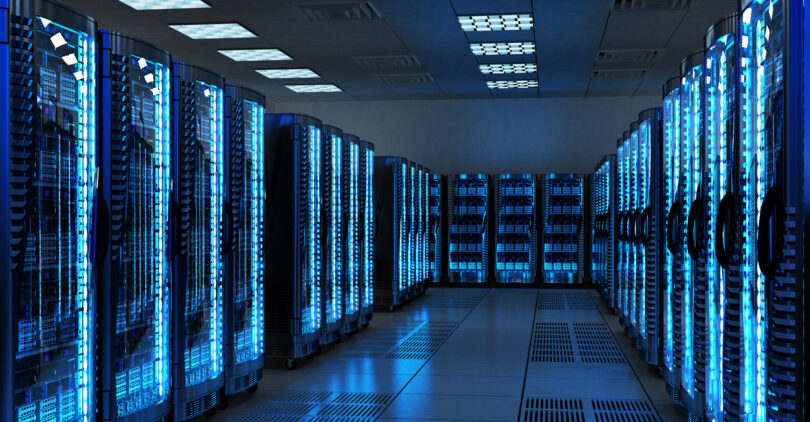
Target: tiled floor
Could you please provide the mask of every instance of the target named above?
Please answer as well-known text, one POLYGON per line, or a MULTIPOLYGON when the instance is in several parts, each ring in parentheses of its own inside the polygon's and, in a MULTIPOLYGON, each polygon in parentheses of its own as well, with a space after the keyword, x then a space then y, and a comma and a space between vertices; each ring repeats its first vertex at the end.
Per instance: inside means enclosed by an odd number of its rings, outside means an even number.
POLYGON ((613 315, 594 291, 546 289, 435 289, 394 313, 376 312, 370 327, 311 358, 300 361, 296 370, 288 371, 281 360, 268 360, 257 393, 231 396, 228 407, 211 418, 200 418, 213 422, 271 421, 461 421, 685 421, 684 413, 670 401, 654 369, 644 363, 613 315))

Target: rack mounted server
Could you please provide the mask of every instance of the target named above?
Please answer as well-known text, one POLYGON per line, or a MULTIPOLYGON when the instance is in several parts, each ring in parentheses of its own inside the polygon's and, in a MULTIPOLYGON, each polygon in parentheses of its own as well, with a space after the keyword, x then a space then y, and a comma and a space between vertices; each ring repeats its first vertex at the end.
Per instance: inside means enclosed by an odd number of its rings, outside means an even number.
POLYGON ((343 311, 343 282, 344 253, 341 238, 343 223, 343 196, 344 180, 342 176, 344 140, 342 129, 323 124, 322 129, 323 142, 322 167, 322 223, 321 236, 322 250, 321 261, 323 266, 321 290, 322 306, 322 331, 320 344, 335 344, 340 340, 343 311))
POLYGON ((489 248, 490 238, 488 226, 488 216, 490 197, 490 185, 488 176, 481 174, 461 174, 447 176, 448 204, 448 212, 450 216, 448 223, 448 262, 448 278, 450 283, 487 283, 489 272, 489 248))
POLYGON ((446 177, 432 173, 428 175, 428 206, 429 210, 428 229, 428 262, 429 280, 433 283, 439 283, 445 281, 446 273, 446 246, 447 244, 445 224, 446 214, 445 207, 446 203, 444 200, 447 196, 446 190, 447 186, 446 177))
POLYGON ((542 175, 542 217, 543 227, 541 239, 543 254, 543 282, 550 284, 570 284, 582 282, 584 271, 583 197, 583 176, 575 174, 551 174, 542 175))
POLYGON ((537 233, 536 226, 537 176, 530 174, 500 174, 493 176, 493 197, 495 201, 495 222, 492 235, 495 245, 494 263, 495 279, 496 283, 534 283, 537 275, 537 233))
POLYGON ((375 306, 387 307, 391 310, 396 309, 409 299, 410 272, 409 267, 409 239, 407 190, 409 174, 408 161, 402 157, 393 157, 379 156, 374 158, 374 197, 376 202, 374 213, 375 227, 374 256, 382 259, 375 260, 374 277, 374 300, 375 306))
POLYGON ((374 242, 375 237, 374 186, 374 143, 359 141, 360 151, 359 202, 360 240, 360 299, 361 303, 359 321, 361 327, 367 327, 372 319, 375 295, 374 286, 374 275, 375 271, 374 260, 375 255, 374 242))
POLYGON ((615 153, 604 157, 595 169, 590 179, 591 183, 591 254, 592 263, 591 268, 593 282, 599 289, 611 309, 616 309, 616 298, 617 290, 615 285, 617 274, 615 262, 617 248, 616 235, 616 193, 617 159, 615 153))
POLYGON ((341 334, 352 334, 358 330, 361 310, 361 252, 360 248, 361 244, 360 234, 361 230, 360 209, 361 147, 359 137, 345 133, 342 154, 343 160, 341 166, 341 179, 343 183, 342 195, 343 221, 340 237, 342 243, 340 247, 343 251, 344 256, 343 269, 341 277, 341 292, 343 304, 343 309, 341 329, 341 334))

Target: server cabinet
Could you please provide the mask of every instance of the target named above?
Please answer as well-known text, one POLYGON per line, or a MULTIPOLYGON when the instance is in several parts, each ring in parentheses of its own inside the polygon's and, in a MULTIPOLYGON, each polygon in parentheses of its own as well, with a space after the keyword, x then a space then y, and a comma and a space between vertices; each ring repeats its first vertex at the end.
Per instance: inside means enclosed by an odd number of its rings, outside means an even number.
POLYGON ((177 241, 172 239, 172 349, 172 370, 174 406, 174 420, 185 420, 210 410, 220 403, 224 394, 223 349, 223 292, 222 238, 224 207, 224 80, 219 76, 192 65, 174 62, 172 72, 172 128, 173 132, 172 159, 172 198, 177 214, 177 241))
POLYGON ((682 83, 681 88, 681 178, 679 191, 683 214, 686 221, 682 226, 679 243, 682 249, 680 256, 681 280, 678 284, 683 286, 683 326, 684 330, 683 363, 681 374, 681 400, 692 417, 702 418, 705 413, 706 349, 707 345, 706 330, 706 285, 700 283, 699 273, 704 268, 699 248, 703 217, 705 213, 704 203, 700 193, 701 169, 700 165, 703 140, 703 126, 704 110, 703 106, 704 84, 704 52, 700 51, 685 58, 681 64, 682 83))
POLYGON ((95 419, 95 342, 94 338, 96 299, 94 241, 97 163, 97 77, 96 24, 92 19, 48 1, 33 0, 22 2, 5 2, 0 8, 0 51, 3 55, 0 138, 0 263, 2 310, 0 354, 0 419, 7 421, 82 421, 95 419))
MULTIPOLYGON (((706 295, 705 310, 706 349, 705 380, 706 419, 723 419, 723 379, 725 370, 735 371, 733 360, 736 356, 733 350, 738 348, 733 344, 740 334, 734 321, 723 327, 725 308, 739 307, 739 297, 731 289, 727 292, 725 287, 732 287, 727 280, 734 269, 730 260, 724 260, 724 236, 718 237, 715 230, 718 220, 734 213, 733 199, 735 118, 736 114, 736 82, 738 73, 736 69, 736 36, 738 20, 735 14, 712 26, 706 34, 704 116, 703 124, 704 140, 701 155, 701 167, 700 196, 704 199, 705 215, 703 219, 701 251, 705 267, 699 274, 699 285, 705 286, 706 295), (722 348, 725 342, 731 354, 724 356, 733 359, 725 362, 722 348), (725 340, 720 337, 729 334, 725 340), (719 243, 722 248, 714 248, 719 243)), ((737 314, 736 310, 728 309, 733 314, 737 314)))
POLYGON ((428 260, 429 280, 434 283, 438 283, 444 281, 445 277, 445 247, 446 243, 445 234, 446 232, 445 227, 446 215, 445 211, 446 183, 445 176, 430 173, 428 176, 428 198, 429 216, 428 225, 429 229, 428 238, 428 260))
POLYGON ((489 266, 489 235, 488 230, 489 192, 489 179, 487 175, 479 174, 461 174, 448 176, 448 213, 450 213, 448 250, 449 260, 448 277, 450 283, 484 283, 488 282, 489 266))
POLYGON ((640 279, 637 287, 639 343, 644 360, 651 365, 658 366, 662 360, 663 349, 662 345, 663 335, 661 312, 663 298, 662 271, 663 250, 664 246, 662 224, 664 219, 663 190, 663 169, 662 108, 650 108, 639 113, 639 163, 638 167, 639 177, 638 196, 640 213, 637 222, 638 252, 640 271, 640 279))
POLYGON ((349 134, 344 134, 342 157, 342 218, 343 222, 339 236, 341 243, 339 247, 343 250, 344 261, 341 277, 341 291, 343 306, 341 333, 346 334, 355 333, 358 329, 361 305, 361 273, 360 266, 361 262, 360 215, 360 163, 361 147, 359 138, 349 134))
POLYGON ((665 223, 665 243, 663 264, 663 342, 664 351, 662 371, 667 392, 675 402, 680 403, 680 389, 681 369, 683 365, 683 347, 684 343, 683 330, 684 312, 683 301, 683 288, 680 263, 683 259, 680 255, 682 249, 678 247, 680 236, 680 229, 683 220, 680 201, 681 131, 680 105, 681 83, 680 75, 668 80, 663 86, 662 134, 663 138, 664 169, 662 191, 664 205, 667 211, 665 223))
POLYGON ((374 254, 375 258, 374 281, 374 300, 375 306, 387 307, 390 311, 402 305, 409 298, 409 250, 408 245, 409 235, 406 217, 408 213, 407 198, 408 161, 402 157, 392 157, 380 156, 374 158, 374 175, 375 221, 374 254))
POLYGON ((591 231, 592 235, 591 250, 591 268, 593 281, 598 287, 605 298, 610 308, 616 309, 616 259, 617 244, 616 231, 616 182, 617 170, 616 163, 617 159, 615 153, 604 157, 596 167, 591 179, 591 231))
POLYGON ((751 2, 743 10, 740 21, 740 81, 738 101, 740 146, 736 155, 740 162, 739 180, 740 222, 719 221, 718 232, 725 232, 726 227, 738 227, 740 269, 743 291, 740 319, 744 328, 741 353, 744 369, 738 385, 731 376, 726 379, 726 388, 739 385, 742 389, 740 399, 742 405, 724 407, 727 418, 741 411, 744 417, 759 420, 801 421, 806 419, 804 411, 804 309, 805 293, 804 254, 808 198, 807 148, 804 144, 810 119, 808 115, 807 66, 806 53, 808 45, 806 5, 802 1, 773 0, 751 2))
POLYGON ((159 420, 171 412, 171 335, 171 291, 169 259, 169 222, 171 151, 171 59, 168 53, 151 45, 118 33, 100 31, 100 91, 99 126, 100 131, 99 190, 101 199, 99 233, 110 234, 97 244, 97 255, 99 296, 103 298, 98 307, 97 335, 99 384, 98 413, 102 420, 159 420))
POLYGON ((264 363, 264 208, 265 204, 264 189, 264 96, 254 91, 227 83, 225 94, 225 127, 228 135, 224 150, 225 156, 225 203, 226 217, 225 238, 223 251, 225 274, 224 327, 225 393, 229 395, 246 390, 251 392, 256 391, 264 363))
POLYGON ((541 189, 543 200, 542 214, 543 222, 542 240, 543 250, 543 282, 551 284, 566 284, 581 283, 583 274, 584 236, 582 231, 583 215, 583 177, 576 174, 558 174, 552 173, 541 176, 543 183, 541 189))
POLYGON ((642 252, 639 245, 638 230, 638 222, 640 214, 641 204, 639 192, 641 183, 641 153, 639 145, 639 133, 640 123, 636 121, 630 124, 629 146, 626 152, 628 161, 627 174, 628 203, 627 226, 628 268, 628 276, 626 289, 628 301, 626 312, 627 316, 623 321, 624 327, 630 338, 634 340, 636 347, 640 347, 639 338, 639 326, 640 302, 639 298, 640 284, 643 278, 642 252))
POLYGON ((340 129, 333 126, 323 125, 322 130, 323 141, 322 170, 322 188, 323 196, 321 241, 323 245, 321 259, 323 267, 323 279, 321 291, 322 301, 322 331, 320 344, 333 344, 340 340, 343 309, 343 280, 344 252, 342 248, 341 233, 343 225, 343 212, 342 199, 344 183, 342 178, 343 148, 344 142, 343 133, 340 129))
POLYGON ((416 171, 416 166, 414 162, 408 161, 406 165, 406 194, 405 198, 406 208, 406 212, 405 216, 407 236, 407 259, 408 285, 408 292, 407 299, 409 300, 415 297, 417 293, 418 287, 418 218, 417 212, 418 208, 418 183, 416 171))
POLYGON ((536 206, 537 190, 536 176, 531 174, 500 174, 493 176, 493 197, 495 202, 496 222, 493 226, 495 246, 495 283, 534 283, 536 278, 537 258, 536 206))
POLYGON ((424 294, 427 287, 427 212, 427 182, 426 178, 427 174, 426 169, 421 165, 415 165, 416 181, 416 189, 415 198, 417 198, 415 209, 416 214, 417 252, 417 294, 424 294))
POLYGON ((360 174, 359 179, 360 247, 360 299, 361 303, 359 320, 362 327, 367 327, 373 315, 374 299, 374 258, 375 254, 374 245, 375 234, 374 191, 374 143, 360 141, 360 174))
POLYGON ((629 319, 629 292, 628 285, 631 278, 632 265, 631 267, 632 248, 630 231, 631 202, 630 175, 632 151, 630 139, 630 131, 625 131, 618 142, 617 149, 617 202, 619 214, 618 232, 618 259, 617 263, 618 269, 618 301, 617 306, 620 323, 624 326, 629 319))

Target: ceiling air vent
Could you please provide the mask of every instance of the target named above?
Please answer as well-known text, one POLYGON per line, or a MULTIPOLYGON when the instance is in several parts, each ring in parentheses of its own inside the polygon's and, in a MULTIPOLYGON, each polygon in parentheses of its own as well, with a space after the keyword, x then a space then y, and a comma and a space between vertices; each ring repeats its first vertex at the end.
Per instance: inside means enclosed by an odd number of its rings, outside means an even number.
POLYGON ((307 2, 305 3, 296 5, 310 21, 346 21, 369 20, 380 20, 381 16, 374 6, 368 1, 345 1, 343 2, 307 2))
POLYGON ((355 57, 354 60, 360 65, 366 68, 374 70, 382 70, 415 69, 421 67, 420 62, 414 56, 408 55, 390 55, 388 56, 373 56, 355 57))
POLYGON ((617 12, 634 11, 667 11, 684 10, 688 8, 690 4, 690 0, 614 0, 613 11, 617 12))
POLYGON ((603 50, 598 53, 596 60, 596 64, 625 64, 650 65, 655 61, 659 54, 659 50, 603 50))
POLYGON ((428 83, 433 82, 433 78, 429 74, 425 73, 411 73, 409 74, 388 74, 376 75, 381 81, 387 84, 417 84, 428 83))
POLYGON ((592 72, 591 80, 610 80, 633 79, 643 79, 646 75, 646 70, 597 70, 592 72))

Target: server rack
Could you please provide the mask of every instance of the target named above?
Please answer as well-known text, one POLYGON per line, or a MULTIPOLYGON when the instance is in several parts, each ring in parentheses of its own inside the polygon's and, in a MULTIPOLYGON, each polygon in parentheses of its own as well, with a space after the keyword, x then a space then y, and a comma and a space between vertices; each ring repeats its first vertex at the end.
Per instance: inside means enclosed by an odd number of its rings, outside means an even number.
POLYGON ((628 276, 626 289, 627 295, 627 316, 623 321, 624 327, 630 338, 634 340, 636 347, 640 346, 639 340, 638 319, 640 313, 639 299, 640 283, 643 277, 643 265, 641 265, 641 253, 638 238, 638 223, 641 205, 639 191, 641 174, 640 170, 642 161, 640 156, 641 152, 639 146, 639 133, 640 123, 636 121, 630 124, 630 133, 628 149, 627 187, 628 191, 627 238, 628 256, 628 276))
POLYGON ((374 158, 374 175, 375 221, 374 254, 375 258, 374 281, 374 300, 375 306, 388 307, 389 310, 394 310, 403 304, 409 297, 409 268, 408 229, 406 217, 408 213, 407 198, 408 161, 402 157, 393 157, 379 156, 374 158), (382 257, 378 261, 375 257, 382 257))
POLYGON ((265 119, 265 173, 264 182, 266 194, 265 219, 270 238, 265 244, 265 267, 269 270, 265 280, 265 344, 267 357, 287 357, 287 368, 294 368, 296 359, 314 354, 319 349, 322 319, 321 286, 322 281, 321 252, 322 190, 321 175, 323 143, 320 120, 300 114, 266 114, 265 119))
POLYGON ((168 257, 171 151, 171 61, 169 53, 120 33, 100 31, 100 54, 108 59, 100 61, 100 90, 99 127, 100 131, 99 190, 101 198, 99 232, 105 234, 97 242, 98 287, 99 297, 97 330, 99 388, 98 393, 98 414, 102 420, 132 421, 137 420, 157 420, 171 413, 171 321, 171 288, 168 257))
POLYGON ((542 176, 543 182, 542 186, 543 206, 542 210, 543 226, 541 242, 543 246, 543 282, 550 284, 567 284, 580 283, 584 272, 583 265, 584 244, 582 231, 583 185, 583 176, 575 174, 560 174, 550 173, 542 176))
POLYGON ((487 175, 479 174, 460 174, 448 176, 448 213, 450 213, 448 251, 449 259, 448 278, 450 283, 484 283, 488 282, 489 266, 488 254, 489 250, 488 216, 489 206, 489 179, 487 175))
POLYGON ((429 280, 434 283, 444 282, 445 278, 445 266, 446 258, 444 253, 446 244, 445 233, 445 206, 446 188, 447 184, 444 176, 430 173, 428 177, 428 195, 429 217, 428 225, 429 229, 428 238, 428 260, 429 280))
POLYGON ((591 266, 593 282, 597 285, 605 298, 610 308, 616 309, 616 294, 618 290, 616 284, 616 253, 617 249, 616 222, 616 194, 617 158, 615 153, 604 157, 597 166, 591 178, 591 231, 592 235, 591 252, 592 262, 591 266))
POLYGON ((173 132, 172 159, 172 201, 177 214, 177 239, 172 239, 172 342, 173 416, 175 420, 184 420, 212 410, 224 398, 223 326, 222 238, 224 205, 224 80, 219 76, 189 64, 174 62, 172 72, 172 128, 173 132))
POLYGON ((427 192, 426 169, 421 165, 415 165, 416 179, 416 193, 414 197, 418 199, 415 209, 416 213, 417 241, 417 270, 417 294, 424 294, 427 287, 427 212, 427 192))
POLYGON ((374 258, 375 252, 374 248, 375 230, 374 195, 374 143, 360 141, 360 164, 359 193, 360 203, 359 207, 360 233, 360 291, 361 303, 359 320, 362 327, 367 327, 373 315, 374 299, 374 258))
POLYGON ((719 219, 724 218, 733 213, 734 146, 736 106, 737 56, 736 36, 738 21, 736 13, 720 21, 711 27, 706 34, 704 114, 703 131, 705 136, 701 154, 701 196, 704 200, 705 214, 701 230, 703 234, 699 247, 704 258, 705 268, 699 275, 698 285, 706 286, 706 350, 705 379, 706 419, 723 419, 723 377, 726 370, 735 371, 733 360, 724 363, 723 344, 728 345, 726 357, 735 359, 737 347, 733 344, 739 336, 738 324, 731 321, 723 327, 724 315, 727 305, 731 317, 738 312, 732 308, 739 306, 739 297, 730 290, 726 295, 726 287, 731 287, 726 278, 736 271, 729 260, 722 260, 725 247, 715 248, 715 244, 722 244, 726 237, 717 235, 715 228, 719 219), (728 333, 725 339, 720 338, 728 333))
POLYGON ((771 0, 750 2, 740 15, 740 80, 738 100, 739 112, 739 179, 740 224, 732 224, 728 219, 718 221, 718 232, 724 232, 728 226, 742 228, 737 234, 743 306, 740 311, 743 333, 741 356, 745 370, 739 382, 732 375, 725 379, 727 388, 742 388, 739 406, 723 407, 728 417, 742 412, 759 420, 805 421, 804 366, 804 260, 806 221, 808 214, 808 177, 806 139, 809 121, 806 83, 808 64, 804 55, 808 46, 806 5, 801 1, 771 0))
POLYGON ((418 238, 417 227, 418 219, 417 212, 418 200, 417 195, 418 191, 415 162, 408 161, 406 165, 406 194, 405 198, 406 208, 406 215, 405 213, 407 236, 407 258, 408 284, 408 291, 407 300, 413 299, 416 296, 418 288, 418 238))
POLYGON ((342 194, 344 185, 342 177, 343 147, 344 143, 343 132, 334 126, 322 125, 323 142, 322 168, 322 190, 323 194, 321 243, 323 244, 321 259, 323 267, 323 281, 321 285, 322 307, 322 331, 320 344, 335 344, 340 340, 343 310, 343 278, 344 254, 341 242, 341 232, 343 225, 343 213, 342 194))
POLYGON ((639 316, 638 314, 639 342, 644 360, 651 365, 658 366, 662 361, 663 346, 662 348, 663 333, 661 311, 663 298, 662 267, 664 248, 662 223, 664 219, 664 209, 662 193, 663 187, 663 167, 662 108, 650 108, 639 113, 639 186, 638 193, 640 213, 637 222, 638 253, 641 278, 638 285, 639 316))
POLYGON ((675 402, 680 403, 680 389, 681 369, 683 365, 683 319, 683 281, 680 275, 682 269, 679 263, 684 259, 680 256, 682 249, 678 246, 680 239, 680 232, 683 221, 680 197, 681 161, 681 120, 680 109, 681 77, 677 76, 668 80, 663 86, 662 128, 664 163, 663 203, 667 211, 665 226, 666 247, 664 253, 662 278, 664 289, 663 308, 662 312, 664 349, 662 370, 667 392, 675 402))
POLYGON ((630 221, 631 209, 631 200, 629 176, 631 165, 631 158, 630 131, 625 131, 618 142, 617 149, 617 202, 619 214, 618 231, 618 283, 617 306, 620 323, 625 327, 629 317, 629 291, 628 286, 632 268, 630 264, 631 250, 630 221))
POLYGON ((534 283, 536 278, 537 260, 536 202, 537 194, 537 176, 530 174, 500 174, 493 176, 493 186, 496 224, 493 225, 493 237, 495 241, 495 283, 534 283))
POLYGON ((223 252, 225 273, 224 319, 223 334, 225 370, 225 394, 230 395, 242 391, 255 392, 261 379, 264 362, 264 192, 264 96, 254 91, 227 83, 225 93, 225 126, 228 137, 224 147, 225 161, 226 226, 223 252))
POLYGON ((683 286, 683 338, 683 366, 681 372, 681 390, 680 397, 691 417, 701 419, 705 414, 706 332, 706 284, 700 284, 700 272, 704 268, 699 248, 703 216, 705 215, 704 203, 700 193, 701 170, 700 165, 703 140, 703 127, 702 123, 704 116, 703 99, 704 93, 704 51, 699 51, 683 59, 681 66, 681 162, 680 201, 682 205, 681 211, 686 220, 679 235, 681 280, 678 284, 683 286))
POLYGON ((346 334, 352 334, 356 332, 359 326, 361 304, 361 274, 360 203, 361 147, 359 137, 345 133, 342 154, 342 207, 343 223, 340 234, 341 245, 344 255, 343 270, 341 276, 341 291, 343 306, 341 333, 346 334))
POLYGON ((11 421, 80 421, 95 418, 95 347, 94 335, 96 303, 94 242, 97 146, 97 117, 96 24, 92 19, 51 2, 33 0, 24 2, 4 2, 0 9, 0 52, 4 56, 0 63, 3 88, 0 103, 0 177, 0 262, 2 309, 0 357, 0 419, 11 421))

